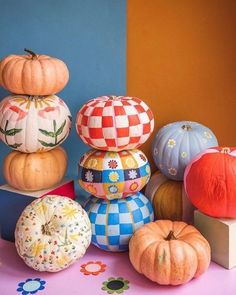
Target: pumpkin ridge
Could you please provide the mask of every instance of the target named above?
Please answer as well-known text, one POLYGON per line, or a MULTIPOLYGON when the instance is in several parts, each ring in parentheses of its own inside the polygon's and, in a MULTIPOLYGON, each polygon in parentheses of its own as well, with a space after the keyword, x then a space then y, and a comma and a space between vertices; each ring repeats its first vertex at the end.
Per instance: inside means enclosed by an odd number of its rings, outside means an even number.
POLYGON ((8 86, 8 81, 11 81, 12 77, 11 73, 13 69, 15 64, 20 61, 20 59, 18 60, 11 60, 5 65, 4 69, 3 84, 7 90, 8 86))

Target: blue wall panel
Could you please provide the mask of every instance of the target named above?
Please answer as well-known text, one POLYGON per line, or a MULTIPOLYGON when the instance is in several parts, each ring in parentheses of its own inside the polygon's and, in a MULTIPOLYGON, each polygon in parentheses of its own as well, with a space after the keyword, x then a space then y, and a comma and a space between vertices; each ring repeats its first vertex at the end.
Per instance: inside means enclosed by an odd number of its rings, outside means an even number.
MULTIPOLYGON (((23 49, 28 48, 40 53, 51 55, 60 58, 67 63, 70 73, 70 79, 68 85, 59 95, 68 104, 73 116, 73 126, 71 134, 64 144, 69 156, 69 163, 68 176, 75 178, 77 174, 77 163, 80 157, 89 147, 85 146, 76 134, 74 122, 77 112, 84 102, 93 97, 113 94, 124 95, 126 90, 126 0, 45 0, 41 1, 29 0, 0 0, 0 58, 12 53, 23 54, 23 49)), ((0 146, 0 160, 1 166, 4 157, 9 150, 1 141, 0 146)), ((0 88, 0 100, 7 95, 6 91, 0 88)), ((4 181, 1 173, 0 182, 4 181)))

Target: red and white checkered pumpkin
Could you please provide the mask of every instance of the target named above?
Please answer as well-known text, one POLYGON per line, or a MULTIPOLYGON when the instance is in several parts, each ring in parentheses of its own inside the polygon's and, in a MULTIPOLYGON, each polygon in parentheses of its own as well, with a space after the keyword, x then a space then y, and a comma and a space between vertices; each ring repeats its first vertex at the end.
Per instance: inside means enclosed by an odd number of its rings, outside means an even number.
POLYGON ((148 139, 154 128, 154 118, 151 110, 142 100, 133 97, 113 96, 104 96, 92 99, 85 104, 83 106, 77 114, 76 125, 77 131, 84 143, 89 145, 94 148, 109 151, 118 151, 137 148, 144 143, 148 139))

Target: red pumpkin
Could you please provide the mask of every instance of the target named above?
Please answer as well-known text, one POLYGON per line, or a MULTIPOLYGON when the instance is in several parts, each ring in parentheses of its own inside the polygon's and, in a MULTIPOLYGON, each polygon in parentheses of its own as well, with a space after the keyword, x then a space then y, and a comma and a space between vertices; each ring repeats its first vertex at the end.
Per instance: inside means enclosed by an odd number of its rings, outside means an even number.
POLYGON ((80 110, 77 115, 76 126, 77 131, 84 143, 89 145, 93 148, 108 151, 115 151, 117 152, 123 150, 136 149, 146 141, 152 133, 154 126, 154 120, 153 115, 150 109, 142 100, 133 97, 113 96, 104 96, 95 98, 87 102, 80 110))
POLYGON ((202 212, 213 217, 226 218, 236 218, 236 148, 214 148, 208 149, 198 155, 190 162, 185 171, 184 181, 185 183, 185 189, 187 194, 194 206, 198 208, 202 212))

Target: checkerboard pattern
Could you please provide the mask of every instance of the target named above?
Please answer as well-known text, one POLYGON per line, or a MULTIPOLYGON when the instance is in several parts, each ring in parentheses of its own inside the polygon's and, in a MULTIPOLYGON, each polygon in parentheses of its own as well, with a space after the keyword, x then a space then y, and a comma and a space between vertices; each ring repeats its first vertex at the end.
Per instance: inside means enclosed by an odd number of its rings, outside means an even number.
POLYGON ((77 115, 76 126, 77 131, 84 143, 89 145, 93 148, 110 151, 118 151, 137 148, 144 143, 148 139, 154 128, 154 118, 152 113, 148 106, 140 99, 131 97, 115 96, 102 96, 88 101, 80 110, 77 115))
POLYGON ((90 197, 85 206, 85 209, 89 216, 92 226, 92 243, 98 247, 104 250, 118 252, 128 250, 128 244, 131 237, 135 231, 145 224, 151 222, 154 218, 152 206, 149 200, 142 194, 139 191, 137 194, 130 196, 125 199, 117 199, 109 201, 104 200, 93 197, 90 197))

